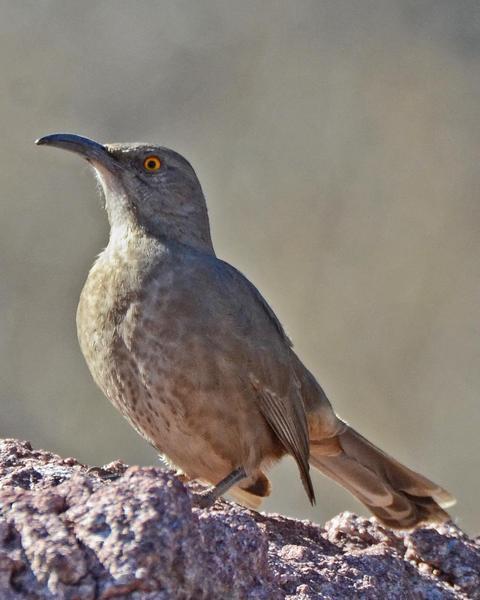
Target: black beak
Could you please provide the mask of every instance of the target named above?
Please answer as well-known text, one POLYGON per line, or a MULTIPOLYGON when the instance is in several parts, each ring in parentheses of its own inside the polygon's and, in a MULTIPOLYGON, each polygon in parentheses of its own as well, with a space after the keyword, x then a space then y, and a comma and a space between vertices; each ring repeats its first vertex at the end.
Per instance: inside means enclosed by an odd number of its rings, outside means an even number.
POLYGON ((90 162, 95 163, 112 168, 114 161, 105 146, 88 138, 80 136, 74 134, 58 133, 39 138, 34 142, 38 145, 45 145, 59 148, 76 153, 82 156, 90 162))

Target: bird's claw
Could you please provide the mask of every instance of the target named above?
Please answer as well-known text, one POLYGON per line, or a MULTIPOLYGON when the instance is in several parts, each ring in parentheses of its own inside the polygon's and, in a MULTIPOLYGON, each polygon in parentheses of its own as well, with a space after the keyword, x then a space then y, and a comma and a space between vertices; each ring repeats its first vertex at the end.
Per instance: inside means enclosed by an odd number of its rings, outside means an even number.
POLYGON ((195 507, 204 509, 209 508, 214 504, 217 498, 212 492, 211 490, 207 490, 207 491, 199 493, 192 493, 192 503, 195 507))

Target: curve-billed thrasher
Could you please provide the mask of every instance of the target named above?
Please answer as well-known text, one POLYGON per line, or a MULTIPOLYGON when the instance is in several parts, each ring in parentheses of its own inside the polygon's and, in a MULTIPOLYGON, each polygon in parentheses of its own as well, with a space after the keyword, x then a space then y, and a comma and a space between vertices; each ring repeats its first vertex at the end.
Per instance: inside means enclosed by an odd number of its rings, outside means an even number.
POLYGON ((454 502, 447 491, 383 453, 336 415, 319 384, 296 355, 278 319, 256 288, 236 269, 216 257, 211 240, 206 204, 198 178, 187 160, 171 149, 145 144, 101 144, 74 134, 54 134, 37 140, 38 144, 58 147, 78 153, 92 165, 103 190, 111 230, 109 242, 92 267, 80 298, 77 316, 79 342, 95 382, 135 429, 190 479, 199 479, 216 485, 200 502, 206 506, 228 490, 249 506, 258 506, 262 498, 270 493, 270 484, 263 470, 287 453, 295 458, 306 493, 313 504, 314 494, 309 472, 309 462, 349 490, 383 522, 391 527, 410 528, 422 522, 441 522, 450 518, 442 508, 454 502))

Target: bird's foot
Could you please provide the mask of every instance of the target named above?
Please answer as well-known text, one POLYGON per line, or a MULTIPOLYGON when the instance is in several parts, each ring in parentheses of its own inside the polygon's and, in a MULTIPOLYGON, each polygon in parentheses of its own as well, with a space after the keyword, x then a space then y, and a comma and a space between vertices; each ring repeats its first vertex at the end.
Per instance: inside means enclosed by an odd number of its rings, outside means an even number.
POLYGON ((205 492, 195 493, 192 494, 192 502, 193 506, 204 509, 212 507, 215 503, 219 496, 215 493, 216 489, 212 488, 213 489, 206 490, 205 492))
POLYGON ((246 477, 245 471, 243 467, 238 467, 222 480, 215 486, 203 492, 194 494, 192 499, 194 506, 197 506, 201 508, 208 508, 212 506, 218 498, 228 492, 228 490, 246 477))

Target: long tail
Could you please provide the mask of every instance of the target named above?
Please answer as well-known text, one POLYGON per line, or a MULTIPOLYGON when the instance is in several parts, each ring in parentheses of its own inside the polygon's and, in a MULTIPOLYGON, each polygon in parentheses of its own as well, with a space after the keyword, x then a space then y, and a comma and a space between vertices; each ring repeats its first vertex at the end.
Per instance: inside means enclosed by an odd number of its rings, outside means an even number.
POLYGON ((389 527, 403 529, 410 529, 421 523, 441 523, 450 519, 448 513, 443 509, 455 503, 455 499, 448 492, 421 475, 409 469, 383 452, 346 424, 346 429, 333 440, 316 442, 312 439, 310 447, 310 463, 351 492, 359 500, 381 521, 389 527))

